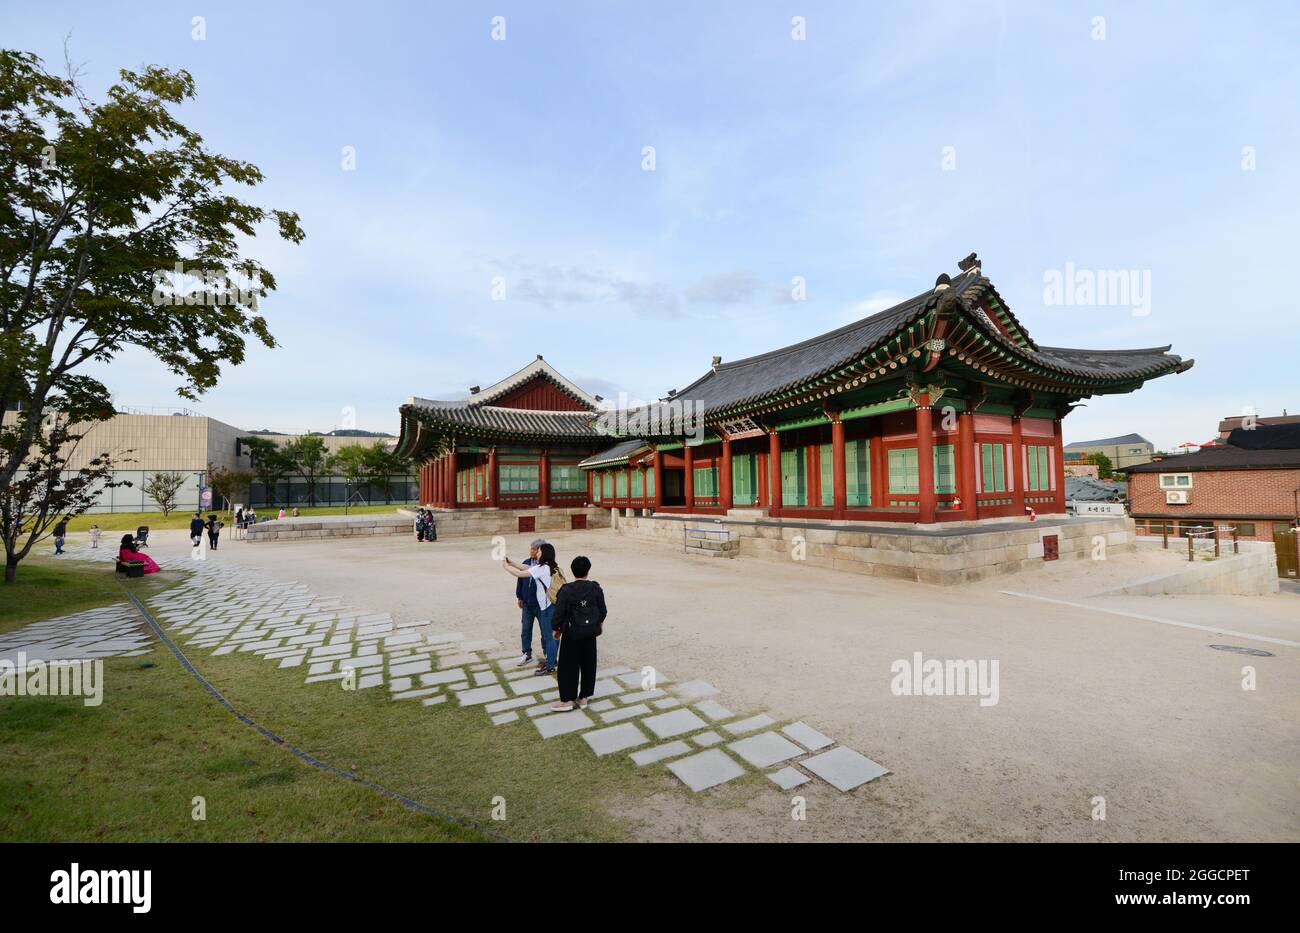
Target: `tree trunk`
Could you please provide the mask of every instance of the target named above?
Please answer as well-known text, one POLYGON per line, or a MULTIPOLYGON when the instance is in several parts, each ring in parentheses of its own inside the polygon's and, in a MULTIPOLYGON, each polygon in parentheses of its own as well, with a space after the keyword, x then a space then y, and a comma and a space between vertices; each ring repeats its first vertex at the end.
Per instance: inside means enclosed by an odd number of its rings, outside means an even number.
POLYGON ((7 558, 6 563, 4 580, 5 584, 12 584, 16 582, 16 577, 18 566, 18 561, 13 558, 7 558))

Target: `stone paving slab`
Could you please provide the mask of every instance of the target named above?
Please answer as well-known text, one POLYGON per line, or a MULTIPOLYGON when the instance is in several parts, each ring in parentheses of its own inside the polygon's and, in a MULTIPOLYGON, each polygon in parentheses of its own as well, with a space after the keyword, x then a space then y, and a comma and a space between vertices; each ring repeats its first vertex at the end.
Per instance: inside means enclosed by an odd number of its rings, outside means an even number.
POLYGON ((775 720, 765 714, 759 714, 737 722, 722 725, 730 733, 738 735, 774 724, 775 720))
POLYGON ((555 688, 556 684, 556 679, 548 675, 542 676, 531 676, 525 680, 516 680, 509 683, 511 690, 516 694, 534 693, 555 688))
POLYGON ((791 765, 777 771, 769 773, 766 776, 784 790, 788 790, 801 785, 810 781, 810 777, 791 765))
POLYGON ((635 724, 631 722, 583 733, 583 738, 597 756, 603 756, 645 744, 651 740, 635 724))
POLYGON ((596 724, 584 710, 572 710, 571 711, 536 717, 532 720, 542 737, 546 739, 583 730, 596 724))
POLYGON ((731 718, 734 714, 720 704, 715 701, 710 699, 706 699, 694 704, 694 708, 703 715, 714 721, 731 718))
POLYGON ((507 695, 505 689, 499 685, 492 685, 463 690, 456 695, 461 706, 475 705, 492 701, 505 699, 507 695))
POLYGON ((698 699, 718 694, 720 690, 710 683, 700 680, 695 680, 676 685, 673 689, 674 694, 685 700, 698 699))
POLYGON ((602 713, 601 717, 604 721, 609 723, 618 722, 627 719, 636 717, 649 712, 649 707, 643 704, 640 704, 629 707, 625 707, 602 713))
POLYGON ((710 747, 719 743, 724 739, 715 731, 710 730, 699 734, 693 737, 693 741, 698 745, 702 747, 710 747))
POLYGON ((764 732, 729 744, 726 748, 756 768, 765 768, 805 753, 802 748, 775 732, 764 732))
POLYGON ((670 738, 677 735, 705 727, 706 723, 688 709, 679 709, 649 717, 641 722, 660 738, 670 738))
POLYGON ((886 769, 852 749, 841 746, 800 762, 801 766, 829 783, 842 792, 846 792, 889 773, 886 769))
POLYGON ((509 711, 496 714, 491 717, 491 721, 493 725, 500 725, 519 720, 519 715, 517 711, 509 711))
POLYGON ((797 722, 781 728, 783 733, 811 751, 816 751, 829 746, 833 744, 833 740, 802 722, 797 722))
POLYGON ((633 753, 629 756, 637 766, 643 766, 686 753, 692 750, 686 742, 678 740, 656 746, 652 748, 633 753))
POLYGON ((422 685, 429 686, 437 684, 453 683, 459 681, 464 681, 466 678, 464 671, 458 669, 454 670, 448 670, 419 675, 419 680, 422 685))
POLYGON ((727 782, 744 774, 744 769, 736 762, 719 749, 714 748, 669 763, 667 767, 694 792, 699 792, 727 782))

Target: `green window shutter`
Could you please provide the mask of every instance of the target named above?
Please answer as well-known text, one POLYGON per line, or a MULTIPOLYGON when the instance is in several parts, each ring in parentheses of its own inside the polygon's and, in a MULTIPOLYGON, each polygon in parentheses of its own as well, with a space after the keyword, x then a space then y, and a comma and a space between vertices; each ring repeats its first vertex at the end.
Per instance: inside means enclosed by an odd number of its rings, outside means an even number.
POLYGON ((1050 490, 1050 479, 1048 447, 1040 447, 1038 470, 1039 474, 1039 490, 1050 490))
POLYGON ((846 505, 851 506, 866 506, 871 504, 870 458, 869 443, 865 439, 846 442, 845 454, 846 462, 846 482, 847 488, 846 505))
POLYGON ((1003 445, 994 445, 994 462, 996 482, 996 490, 1000 492, 1007 492, 1006 474, 1005 470, 1006 466, 1005 450, 1003 445))
POLYGON ((933 449, 934 469, 934 482, 935 492, 939 494, 950 494, 956 492, 954 445, 935 445, 933 449))
POLYGON ((639 498, 644 495, 644 482, 641 470, 634 470, 632 474, 632 495, 639 498))
POLYGON ((604 498, 611 498, 613 493, 613 483, 612 474, 607 471, 602 474, 601 480, 604 498))
POLYGON ((593 475, 592 490, 593 501, 600 502, 602 497, 601 481, 601 477, 598 473, 593 475))
POLYGON ((655 495, 655 474, 652 468, 646 471, 646 493, 648 497, 653 498, 655 495))
POLYGON ((1025 447, 1028 467, 1027 472, 1026 483, 1027 491, 1036 491, 1040 489, 1038 473, 1038 454, 1039 448, 1034 446, 1025 447))
POLYGON ((754 505, 756 501, 756 454, 743 454, 733 457, 732 463, 733 479, 733 504, 738 506, 745 505, 754 505))
POLYGON ((901 448, 888 451, 888 487, 890 494, 905 495, 915 495, 919 493, 918 448, 901 448))
POLYGON ((628 478, 626 472, 620 470, 615 473, 615 494, 616 498, 626 498, 628 495, 628 478))
POLYGON ((824 444, 819 447, 821 492, 821 505, 826 506, 834 506, 834 477, 833 444, 824 444))
POLYGON ((806 506, 806 460, 804 447, 782 451, 781 456, 782 486, 783 505, 806 506))

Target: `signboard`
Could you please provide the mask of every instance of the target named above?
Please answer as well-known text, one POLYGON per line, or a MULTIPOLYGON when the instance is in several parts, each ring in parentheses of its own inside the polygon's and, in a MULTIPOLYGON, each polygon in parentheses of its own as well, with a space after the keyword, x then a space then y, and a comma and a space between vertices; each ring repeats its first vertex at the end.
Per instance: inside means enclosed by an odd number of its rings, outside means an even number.
POLYGON ((1125 508, 1123 503, 1117 502, 1071 501, 1067 503, 1067 510, 1073 514, 1082 515, 1125 515, 1125 508))
POLYGON ((744 417, 735 420, 722 422, 721 427, 722 432, 726 434, 729 440, 734 441, 753 437, 764 436, 765 432, 752 418, 744 417))
POLYGON ((203 487, 200 494, 200 511, 210 510, 212 507, 213 495, 213 491, 211 487, 203 487))

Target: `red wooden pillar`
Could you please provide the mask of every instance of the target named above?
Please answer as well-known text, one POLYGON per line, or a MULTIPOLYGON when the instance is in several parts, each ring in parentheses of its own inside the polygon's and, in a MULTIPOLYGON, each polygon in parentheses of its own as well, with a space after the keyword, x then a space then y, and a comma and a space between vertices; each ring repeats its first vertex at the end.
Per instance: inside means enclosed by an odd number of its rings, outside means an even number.
POLYGON ((769 489, 769 515, 778 515, 782 507, 781 457, 779 433, 774 429, 769 429, 769 460, 768 467, 769 489))
POLYGON ((653 467, 655 485, 654 500, 654 507, 656 511, 662 510, 663 498, 663 455, 661 451, 656 450, 654 454, 653 467))
POLYGON ((873 422, 869 439, 870 475, 871 487, 871 504, 873 508, 882 508, 887 506, 886 494, 887 490, 887 466, 884 454, 882 431, 883 422, 880 417, 876 417, 873 422))
POLYGON ((647 487, 647 470, 644 461, 638 464, 638 468, 642 482, 642 492, 640 501, 643 509, 648 505, 647 487))
POLYGON ((539 464, 539 507, 549 507, 550 503, 549 449, 542 447, 539 464))
POLYGON ((958 425, 958 494, 962 502, 962 517, 966 520, 977 520, 978 489, 976 488, 975 467, 974 412, 968 409, 960 413, 958 425))
POLYGON ((442 458, 440 457, 430 462, 430 468, 431 484, 429 494, 429 502, 436 507, 441 507, 443 503, 442 466, 442 458))
POLYGON ((486 487, 487 507, 494 508, 498 506, 498 464, 495 445, 489 446, 486 471, 486 487))
POLYGON ((1065 497, 1065 475, 1063 453, 1062 420, 1058 417, 1054 421, 1053 468, 1053 478, 1055 482, 1055 491, 1054 496, 1057 514, 1066 512, 1065 497))
POLYGON ((1022 424, 1020 415, 1012 414, 1012 455, 1013 461, 1011 475, 1013 479, 1013 492, 1012 497, 1017 515, 1025 515, 1026 481, 1022 434, 1022 424))
POLYGON ((732 468, 732 456, 731 441, 724 432, 721 441, 721 460, 719 480, 719 505, 725 512, 733 507, 732 468))
POLYGON ((447 480, 445 489, 446 507, 453 509, 458 508, 458 480, 456 466, 456 454, 454 448, 446 455, 446 466, 447 480))
POLYGON ((918 522, 923 524, 934 523, 936 508, 936 499, 934 485, 934 466, 932 412, 928 393, 919 393, 916 412, 919 508, 918 522))
POLYGON ((693 448, 687 445, 684 440, 683 446, 684 468, 684 501, 685 509, 688 513, 694 510, 693 462, 693 448))
POLYGON ((843 519, 847 505, 847 484, 845 439, 844 426, 838 413, 832 414, 831 431, 833 467, 833 518, 843 519))

